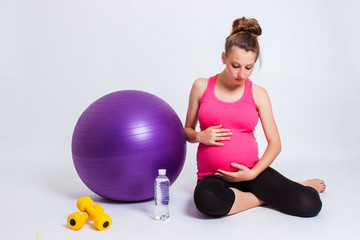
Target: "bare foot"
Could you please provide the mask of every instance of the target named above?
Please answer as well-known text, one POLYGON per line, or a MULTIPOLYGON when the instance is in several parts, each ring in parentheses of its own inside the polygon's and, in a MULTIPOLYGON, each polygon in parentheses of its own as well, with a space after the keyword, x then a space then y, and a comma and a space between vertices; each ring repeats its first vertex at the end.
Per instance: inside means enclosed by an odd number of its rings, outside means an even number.
POLYGON ((324 181, 320 179, 309 179, 311 180, 299 181, 298 183, 305 186, 309 186, 312 187, 320 193, 324 192, 326 188, 326 185, 324 181))

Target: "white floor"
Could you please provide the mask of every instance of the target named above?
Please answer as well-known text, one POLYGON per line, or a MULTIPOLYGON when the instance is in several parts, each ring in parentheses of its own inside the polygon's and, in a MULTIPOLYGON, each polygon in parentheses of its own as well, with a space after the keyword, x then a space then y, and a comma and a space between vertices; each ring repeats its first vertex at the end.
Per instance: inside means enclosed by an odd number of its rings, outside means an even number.
POLYGON ((320 177, 325 179, 328 187, 326 192, 322 194, 323 208, 320 214, 313 218, 301 218, 286 215, 265 207, 259 207, 229 217, 214 219, 205 217, 196 210, 192 200, 192 192, 196 182, 193 158, 188 160, 180 176, 171 188, 170 218, 164 222, 154 221, 151 217, 153 206, 153 201, 137 203, 119 203, 109 202, 94 194, 81 182, 76 173, 69 156, 58 157, 32 154, 26 157, 8 157, 2 161, 0 180, 2 192, 1 200, 0 239, 35 239, 38 232, 45 240, 64 239, 217 239, 338 239, 360 239, 359 209, 358 200, 360 196, 359 169, 359 159, 349 159, 345 161, 332 160, 327 163, 320 161, 309 166, 310 161, 304 162, 297 160, 286 161, 280 157, 274 167, 289 177, 297 180, 314 177, 320 177), (91 224, 87 224, 79 231, 70 230, 66 224, 66 219, 69 214, 76 211, 76 202, 79 197, 87 195, 91 196, 96 203, 100 203, 108 214, 112 217, 113 223, 110 229, 101 232, 94 229, 91 224))

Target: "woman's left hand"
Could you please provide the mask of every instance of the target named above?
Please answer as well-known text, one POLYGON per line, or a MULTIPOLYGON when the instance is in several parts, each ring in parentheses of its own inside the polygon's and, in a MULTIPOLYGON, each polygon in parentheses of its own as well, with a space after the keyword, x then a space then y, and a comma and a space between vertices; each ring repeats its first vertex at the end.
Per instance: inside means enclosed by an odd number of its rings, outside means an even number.
POLYGON ((239 169, 235 172, 230 172, 219 169, 217 171, 215 174, 215 176, 224 180, 224 181, 231 182, 239 182, 253 180, 255 177, 253 171, 247 167, 244 166, 236 163, 232 163, 231 165, 236 168, 239 169))

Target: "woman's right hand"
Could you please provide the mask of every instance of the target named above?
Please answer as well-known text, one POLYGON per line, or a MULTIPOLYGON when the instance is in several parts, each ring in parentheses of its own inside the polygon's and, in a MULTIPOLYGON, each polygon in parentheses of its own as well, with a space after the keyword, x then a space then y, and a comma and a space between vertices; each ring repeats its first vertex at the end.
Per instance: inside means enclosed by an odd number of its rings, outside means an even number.
POLYGON ((208 145, 222 146, 225 144, 217 141, 224 141, 232 139, 229 136, 233 135, 232 134, 229 129, 222 128, 222 125, 217 125, 219 126, 212 126, 203 131, 197 133, 197 141, 203 144, 208 145))

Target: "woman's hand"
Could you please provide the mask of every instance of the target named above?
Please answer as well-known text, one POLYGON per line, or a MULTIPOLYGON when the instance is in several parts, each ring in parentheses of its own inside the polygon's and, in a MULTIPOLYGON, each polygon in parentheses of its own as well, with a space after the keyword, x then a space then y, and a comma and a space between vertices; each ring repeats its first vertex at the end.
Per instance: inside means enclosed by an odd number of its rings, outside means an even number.
POLYGON ((211 145, 222 146, 225 144, 223 143, 217 142, 220 141, 230 140, 230 138, 229 136, 233 134, 230 131, 230 129, 226 129, 222 128, 222 125, 217 125, 219 126, 214 126, 210 127, 205 130, 198 133, 197 134, 197 138, 198 142, 199 142, 206 145, 211 145))
POLYGON ((224 180, 224 181, 231 182, 239 182, 252 180, 256 177, 254 172, 250 169, 242 165, 235 163, 230 164, 234 167, 238 169, 236 172, 228 172, 220 169, 219 168, 215 174, 215 176, 224 180))

